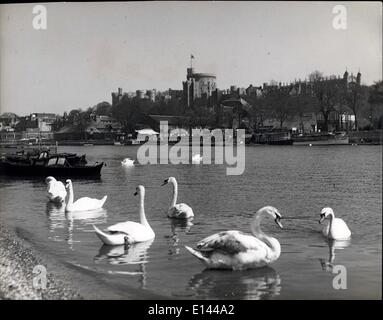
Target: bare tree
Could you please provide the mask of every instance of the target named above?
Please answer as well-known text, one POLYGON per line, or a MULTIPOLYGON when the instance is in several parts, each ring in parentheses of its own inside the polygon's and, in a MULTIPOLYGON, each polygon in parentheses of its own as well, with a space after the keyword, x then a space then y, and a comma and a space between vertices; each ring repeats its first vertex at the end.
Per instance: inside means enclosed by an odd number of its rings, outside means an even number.
POLYGON ((313 111, 313 98, 311 95, 307 94, 298 94, 291 97, 293 107, 293 113, 299 117, 301 130, 303 134, 304 132, 304 123, 303 119, 305 114, 313 111))
POLYGON ((323 73, 317 70, 316 70, 312 72, 308 75, 308 78, 310 82, 315 82, 323 79, 323 73))
POLYGON ((345 96, 346 103, 348 107, 352 110, 355 117, 355 127, 357 131, 359 130, 358 121, 358 117, 360 109, 364 103, 366 103, 367 94, 366 89, 366 88, 358 84, 354 83, 350 87, 348 91, 345 96))
POLYGON ((331 80, 329 79, 323 79, 322 73, 318 71, 313 71, 309 76, 310 81, 312 82, 313 94, 316 100, 314 105, 316 108, 317 112, 323 115, 324 123, 324 130, 328 132, 328 126, 330 113, 336 110, 335 107, 340 105, 342 94, 342 92, 344 89, 336 79, 331 80))
POLYGON ((266 96, 266 100, 268 103, 271 110, 272 114, 278 121, 280 125, 281 130, 285 121, 289 119, 292 114, 291 101, 289 93, 287 91, 275 90, 271 90, 266 96))
MULTIPOLYGON (((376 82, 370 87, 368 99, 369 107, 370 105, 369 112, 369 116, 368 116, 370 120, 371 126, 374 130, 375 127, 374 120, 374 114, 376 114, 376 110, 380 110, 379 111, 376 118, 378 118, 382 119, 383 117, 383 81, 379 80, 381 81, 376 82)), ((382 122, 378 123, 378 128, 381 127, 382 122)))

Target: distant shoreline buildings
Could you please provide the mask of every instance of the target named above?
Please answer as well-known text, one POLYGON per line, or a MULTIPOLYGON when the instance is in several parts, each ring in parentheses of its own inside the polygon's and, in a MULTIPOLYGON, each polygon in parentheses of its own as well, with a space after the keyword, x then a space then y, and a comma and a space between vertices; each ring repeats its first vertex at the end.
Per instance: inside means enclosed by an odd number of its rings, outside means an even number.
MULTIPOLYGON (((228 126, 235 128, 241 127, 243 124, 250 128, 250 122, 259 120, 249 118, 250 110, 253 105, 257 106, 260 100, 271 93, 277 92, 283 93, 293 97, 303 95, 313 95, 314 86, 318 83, 335 85, 342 88, 346 91, 361 85, 361 75, 359 71, 356 76, 346 70, 342 76, 332 76, 315 79, 296 80, 289 83, 274 82, 264 83, 260 86, 255 86, 251 84, 246 88, 239 88, 233 85, 226 89, 217 89, 217 76, 211 73, 197 72, 192 64, 186 70, 186 80, 182 81, 182 90, 169 89, 161 92, 155 89, 150 89, 125 92, 120 86, 116 92, 111 93, 111 105, 107 102, 100 103, 113 108, 126 101, 134 100, 139 101, 146 101, 150 103, 167 103, 172 101, 177 101, 176 105, 182 105, 185 110, 192 110, 197 106, 204 105, 206 109, 214 113, 228 126)), ((81 111, 76 108, 76 113, 69 117, 66 111, 63 116, 50 113, 33 113, 27 116, 20 117, 13 113, 5 113, 0 116, 0 140, 25 139, 41 138, 52 139, 54 134, 64 139, 74 139, 85 134, 91 137, 117 137, 123 134, 122 119, 115 119, 111 115, 94 113, 95 107, 88 109, 86 119, 81 118, 81 111), (61 122, 61 126, 57 127, 61 122)), ((320 113, 309 112, 301 116, 300 124, 298 120, 285 121, 285 129, 290 130, 296 130, 305 122, 306 127, 301 129, 312 131, 317 131, 322 127, 324 119, 320 113)), ((335 130, 340 129, 353 130, 355 125, 355 117, 349 109, 345 109, 341 112, 333 111, 328 118, 329 130, 335 130)), ((278 128, 278 120, 271 118, 261 119, 263 128, 278 128)), ((147 114, 153 121, 168 117, 177 125, 177 116, 180 120, 183 116, 147 114)))

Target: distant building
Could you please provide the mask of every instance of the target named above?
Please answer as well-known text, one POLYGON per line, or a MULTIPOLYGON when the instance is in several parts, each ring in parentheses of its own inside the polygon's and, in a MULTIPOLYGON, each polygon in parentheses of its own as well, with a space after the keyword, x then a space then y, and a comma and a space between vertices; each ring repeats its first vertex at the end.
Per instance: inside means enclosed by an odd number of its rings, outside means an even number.
POLYGON ((195 99, 200 98, 208 98, 212 96, 212 92, 216 90, 216 77, 214 74, 206 73, 195 73, 193 68, 187 68, 187 80, 183 82, 183 97, 185 102, 188 107, 193 106, 195 99))
POLYGON ((57 117, 57 115, 53 113, 33 113, 29 116, 31 121, 36 121, 38 129, 43 132, 51 132, 52 130, 52 124, 56 121, 57 117))
POLYGON ((6 131, 10 132, 15 130, 14 129, 18 122, 20 121, 18 116, 16 114, 12 113, 2 113, 4 114, 0 115, 0 131, 6 131))
MULTIPOLYGON (((311 94, 314 87, 314 82, 306 79, 303 81, 300 79, 290 83, 272 83, 270 84, 264 83, 262 89, 264 95, 271 91, 285 91, 291 94, 289 95, 311 94)), ((355 77, 351 72, 351 76, 346 69, 342 77, 338 75, 339 76, 328 76, 324 77, 319 81, 330 82, 335 83, 347 90, 354 85, 361 85, 361 75, 360 71, 355 77)))
POLYGON ((119 102, 120 102, 123 96, 122 88, 118 88, 118 91, 117 92, 113 92, 111 93, 112 97, 112 106, 114 106, 119 102))
POLYGON ((246 90, 246 95, 250 97, 252 96, 257 97, 261 97, 263 93, 262 88, 261 86, 257 87, 255 87, 252 85, 250 85, 246 90))
POLYGON ((150 89, 152 90, 147 90, 146 93, 147 99, 148 99, 153 102, 155 102, 156 98, 156 90, 154 89, 150 89))
POLYGON ((144 95, 143 91, 139 90, 136 90, 136 98, 141 99, 145 98, 144 97, 144 95))
POLYGON ((120 133, 122 128, 122 126, 120 122, 119 122, 115 119, 109 116, 101 115, 96 115, 92 120, 90 124, 86 127, 85 131, 91 135, 95 133, 101 134, 120 133))
MULTIPOLYGON (((317 81, 336 85, 341 88, 346 92, 355 86, 361 86, 361 74, 359 71, 356 76, 349 74, 347 69, 342 76, 327 76, 314 80, 307 80, 301 81, 300 79, 290 83, 272 83, 270 84, 264 83, 262 88, 262 96, 272 91, 280 91, 285 92, 292 96, 295 95, 314 95, 314 88, 317 81)), ((350 108, 343 106, 339 110, 335 110, 330 113, 328 118, 327 127, 327 131, 340 130, 351 130, 355 129, 355 116, 350 108)), ((310 118, 310 127, 304 130, 310 129, 317 131, 325 130, 325 121, 323 116, 321 113, 317 113, 315 119, 316 124, 314 124, 313 118, 310 118)))

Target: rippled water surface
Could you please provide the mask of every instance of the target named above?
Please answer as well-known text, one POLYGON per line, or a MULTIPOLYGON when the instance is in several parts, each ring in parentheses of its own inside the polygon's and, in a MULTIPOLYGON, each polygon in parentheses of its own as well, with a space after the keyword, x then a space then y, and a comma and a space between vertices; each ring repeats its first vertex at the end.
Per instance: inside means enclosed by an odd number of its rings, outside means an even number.
POLYGON ((137 165, 131 168, 121 167, 121 161, 127 157, 136 158, 137 146, 94 146, 88 147, 60 147, 60 152, 85 153, 90 161, 105 161, 107 166, 103 168, 101 180, 73 180, 75 199, 85 196, 100 198, 106 194, 108 198, 103 210, 65 216, 64 209, 47 204, 44 179, 20 179, 0 178, 0 219, 11 227, 27 231, 39 248, 56 256, 59 260, 81 266, 94 276, 102 275, 110 284, 119 283, 134 288, 147 290, 171 298, 196 299, 348 299, 381 298, 382 177, 381 146, 354 146, 318 147, 268 146, 246 147, 246 170, 241 176, 227 176, 225 165, 137 165), (226 271, 204 270, 204 266, 186 251, 184 245, 193 246, 202 238, 219 231, 234 229, 248 232, 252 214, 264 205, 274 205, 286 217, 301 218, 283 220, 284 230, 279 229, 271 219, 263 219, 262 229, 279 240, 282 250, 280 258, 269 267, 245 271, 226 271), (146 188, 145 209, 148 220, 156 234, 154 241, 140 244, 128 248, 103 246, 93 231, 92 224, 102 228, 117 222, 129 220, 138 221, 138 198, 133 196, 137 184, 143 184, 146 188), (325 206, 333 207, 336 215, 346 221, 352 232, 351 243, 329 243, 323 238, 318 220, 320 211, 325 206), (179 184, 179 201, 189 204, 194 209, 195 219, 190 223, 171 221, 165 215, 171 201, 172 190, 170 185, 161 187, 163 180, 170 176, 176 177, 179 184), (336 265, 344 265, 347 271, 347 290, 334 290, 332 267, 336 265))

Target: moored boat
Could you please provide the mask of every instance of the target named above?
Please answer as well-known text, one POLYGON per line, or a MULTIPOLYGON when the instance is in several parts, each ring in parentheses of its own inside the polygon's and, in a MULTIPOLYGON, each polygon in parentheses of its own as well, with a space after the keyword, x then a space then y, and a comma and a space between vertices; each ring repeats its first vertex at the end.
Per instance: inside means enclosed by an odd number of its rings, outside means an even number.
POLYGON ((80 156, 70 153, 59 153, 51 154, 47 151, 42 151, 37 154, 13 155, 3 156, 0 160, 0 174, 16 176, 52 176, 75 177, 101 177, 101 170, 105 163, 88 164, 85 155, 80 156))
POLYGON ((290 132, 282 131, 269 131, 271 132, 267 132, 255 133, 252 139, 252 142, 256 144, 280 145, 292 145, 293 143, 290 132))

